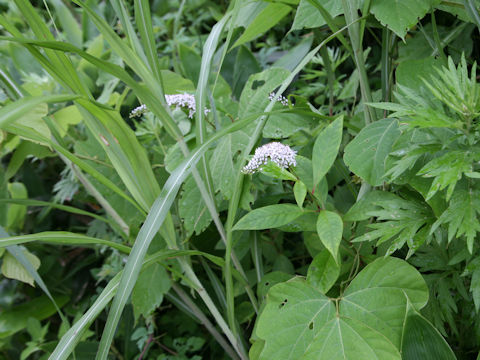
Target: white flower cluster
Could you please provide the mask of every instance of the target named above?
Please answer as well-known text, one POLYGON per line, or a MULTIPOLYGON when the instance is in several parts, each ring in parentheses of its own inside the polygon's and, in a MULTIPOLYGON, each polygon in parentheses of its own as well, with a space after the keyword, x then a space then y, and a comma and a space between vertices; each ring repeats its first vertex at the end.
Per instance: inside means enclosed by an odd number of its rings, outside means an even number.
POLYGON ((296 166, 296 151, 292 149, 287 145, 277 142, 271 142, 260 147, 256 149, 253 157, 248 163, 242 170, 243 173, 248 174, 252 174, 256 172, 261 170, 261 166, 267 164, 269 160, 275 163, 280 167, 285 169, 291 166, 296 166))
POLYGON ((275 100, 279 102, 284 106, 288 106, 288 99, 285 97, 281 95, 279 95, 279 97, 275 99, 275 93, 273 92, 269 94, 269 99, 270 101, 275 100))
MULTIPOLYGON (((183 94, 179 94, 165 95, 165 99, 168 106, 173 106, 174 104, 177 108, 181 107, 188 108, 189 112, 188 117, 192 119, 196 111, 196 104, 194 95, 188 94, 187 92, 183 94)), ((147 108, 145 105, 141 105, 130 112, 130 117, 138 117, 142 115, 149 110, 147 108)), ((211 111, 207 107, 204 111, 204 114, 206 115, 211 111)))
POLYGON ((143 104, 133 109, 130 113, 130 118, 135 117, 139 117, 141 116, 148 111, 148 110, 145 104, 143 104))

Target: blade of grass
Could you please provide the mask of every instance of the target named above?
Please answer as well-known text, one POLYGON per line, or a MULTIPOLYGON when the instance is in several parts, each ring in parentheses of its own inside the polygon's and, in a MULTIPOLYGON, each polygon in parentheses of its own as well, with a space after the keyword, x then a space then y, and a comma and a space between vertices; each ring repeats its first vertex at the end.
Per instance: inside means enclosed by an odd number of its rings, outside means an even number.
MULTIPOLYGON (((140 230, 124 269, 120 284, 120 290, 115 297, 110 310, 101 340, 99 349, 97 355, 97 359, 106 359, 108 355, 109 350, 116 328, 121 316, 124 307, 137 279, 141 267, 141 263, 144 257, 152 239, 162 224, 176 196, 181 185, 200 158, 213 142, 225 135, 231 132, 239 129, 251 122, 253 118, 242 121, 238 121, 226 128, 218 132, 203 144, 187 159, 173 171, 163 188, 159 196, 153 205, 143 225, 140 230)), ((224 333, 235 348, 238 343, 211 300, 204 299, 204 300, 224 333)), ((186 267, 187 276, 191 279, 196 277, 192 270, 186 267)), ((204 290, 198 293, 202 296, 208 296, 204 290)), ((174 247, 176 244, 169 243, 169 247, 174 247)))
POLYGON ((79 234, 61 231, 53 231, 49 232, 44 232, 33 234, 6 237, 0 238, 0 247, 7 247, 7 246, 23 244, 36 241, 53 244, 59 244, 75 246, 97 245, 105 245, 127 254, 130 253, 130 247, 108 240, 99 239, 79 234))
MULTIPOLYGON (((81 340, 85 332, 93 322, 109 303, 116 293, 118 289, 124 270, 122 270, 112 278, 93 304, 71 328, 63 335, 52 354, 50 355, 49 360, 67 360, 75 347, 81 340)), ((185 256, 204 256, 218 265, 222 265, 222 259, 216 257, 199 251, 189 250, 161 250, 147 257, 143 262, 142 267, 147 266, 155 262, 159 262, 167 259, 185 256)))
POLYGON ((360 88, 365 109, 364 113, 366 125, 376 120, 376 116, 375 109, 365 104, 372 102, 371 92, 368 80, 363 52, 362 43, 363 34, 360 30, 360 25, 356 22, 362 19, 358 17, 357 10, 352 2, 346 0, 342 0, 345 17, 347 23, 351 24, 348 28, 351 43, 354 56, 354 60, 360 76, 360 88))
POLYGON ((466 11, 470 18, 477 26, 480 31, 480 15, 477 9, 476 4, 474 0, 463 0, 463 3, 466 11))

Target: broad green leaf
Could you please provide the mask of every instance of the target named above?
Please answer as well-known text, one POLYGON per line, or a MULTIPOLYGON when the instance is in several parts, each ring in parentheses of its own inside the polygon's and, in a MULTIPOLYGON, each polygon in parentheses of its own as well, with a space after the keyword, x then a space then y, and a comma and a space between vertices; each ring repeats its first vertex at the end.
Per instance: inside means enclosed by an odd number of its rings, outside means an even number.
MULTIPOLYGON (((43 320, 55 314, 55 307, 47 296, 41 296, 29 300, 29 301, 13 307, 5 311, 0 312, 0 339, 13 335, 17 332, 25 329, 29 318, 34 318, 39 320, 43 320)), ((66 304, 70 297, 63 295, 55 295, 54 297, 55 301, 60 307, 66 304)))
POLYGON ((345 359, 349 360, 368 359, 393 359, 400 360, 400 344, 407 308, 407 301, 411 302, 416 309, 423 307, 428 300, 428 289, 419 272, 403 260, 388 257, 378 259, 363 269, 351 283, 341 298, 331 300, 303 279, 297 278, 273 286, 268 293, 266 305, 256 323, 256 335, 266 343, 260 355, 259 360, 294 360, 299 359, 318 360, 345 359))
POLYGON ((289 137, 302 130, 310 129, 314 123, 311 119, 311 117, 307 115, 293 113, 289 113, 277 114, 272 114, 268 119, 263 130, 263 137, 268 138, 276 139, 280 139, 289 137))
POLYGON ((377 259, 360 272, 351 283, 344 294, 341 305, 341 313, 348 317, 352 317, 363 322, 386 336, 396 347, 400 348, 403 325, 407 307, 407 297, 415 308, 420 309, 426 305, 429 295, 428 288, 420 273, 412 266, 403 260, 391 257, 377 259))
POLYGON ((171 285, 171 281, 167 272, 161 264, 157 262, 147 267, 144 267, 140 273, 137 281, 132 291, 132 297, 131 299, 136 321, 142 314, 146 319, 162 302, 164 294, 168 292, 171 285))
POLYGON ((307 192, 307 190, 306 186, 303 182, 299 181, 297 181, 294 186, 293 189, 296 202, 299 207, 302 208, 307 192))
MULTIPOLYGON (((22 205, 15 204, 11 204, 8 208, 7 220, 7 224, 6 229, 11 230, 19 231, 23 229, 24 222, 27 211, 26 206, 22 205)), ((8 183, 8 190, 12 199, 24 199, 28 198, 27 189, 23 183, 18 182, 8 183)))
POLYGON ((317 219, 316 228, 320 239, 327 250, 329 251, 337 263, 338 259, 338 250, 342 239, 343 227, 343 222, 341 217, 337 213, 326 210, 321 210, 319 215, 317 219))
POLYGON ((349 359, 347 360, 368 359, 397 360, 401 359, 400 353, 390 341, 374 328, 370 327, 355 319, 346 317, 336 317, 325 326, 321 330, 315 337, 315 341, 302 358, 304 360, 349 359))
POLYGON ((421 87, 425 87, 422 78, 429 79, 433 74, 435 77, 436 73, 435 68, 440 67, 441 63, 441 60, 433 57, 429 57, 422 59, 417 59, 404 61, 399 64, 395 71, 396 77, 396 83, 411 89, 416 89, 420 90, 421 87))
MULTIPOLYGON (((308 0, 301 0, 296 13, 294 21, 292 26, 292 30, 297 30, 305 28, 313 28, 322 26, 326 24, 325 20, 315 6, 311 4, 308 0)), ((321 3, 324 8, 331 16, 331 17, 335 17, 343 13, 342 2, 337 0, 325 0, 321 3)))
POLYGON ((313 42, 313 36, 309 36, 304 39, 292 48, 288 50, 288 52, 279 59, 272 64, 272 66, 277 67, 282 67, 292 72, 300 62, 306 56, 310 49, 313 42))
MULTIPOLYGON (((34 279, 27 270, 14 256, 8 252, 4 255, 1 269, 3 274, 5 277, 21 281, 29 284, 34 287, 34 279)), ((36 256, 28 251, 29 250, 24 249, 23 252, 28 261, 32 264, 34 269, 37 270, 40 266, 40 259, 36 256)))
POLYGON ((254 209, 238 221, 233 228, 233 230, 259 230, 279 227, 287 224, 293 221, 302 215, 305 212, 297 206, 292 204, 278 204, 276 205, 271 205, 260 208, 254 209))
POLYGON ((239 103, 239 115, 241 119, 251 115, 263 112, 269 103, 269 94, 274 91, 277 87, 281 85, 290 73, 288 70, 281 68, 270 68, 262 72, 251 76, 250 76, 242 92, 239 103))
POLYGON ((289 6, 284 4, 278 3, 269 3, 268 6, 263 9, 248 26, 245 30, 241 37, 235 42, 234 47, 243 44, 252 40, 259 36, 274 26, 293 9, 289 6))
POLYGON ((403 360, 456 360, 456 357, 448 344, 438 330, 426 319, 408 302, 408 309, 403 331, 402 345, 401 347, 403 360))
POLYGON ((330 124, 320 133, 315 141, 312 155, 313 177, 313 187, 315 188, 323 177, 325 176, 333 164, 337 156, 343 133, 343 116, 341 116, 330 124))
POLYGON ((324 325, 335 318, 335 307, 333 302, 319 291, 298 277, 289 281, 275 285, 268 291, 266 306, 257 321, 256 335, 265 341, 265 345, 259 360, 286 360, 301 359, 307 349, 314 341, 315 337, 324 325))
POLYGON ((215 191, 220 191, 224 197, 228 199, 231 197, 233 189, 231 185, 236 177, 236 171, 234 167, 234 160, 236 153, 248 144, 249 137, 242 131, 238 131, 232 134, 229 134, 222 138, 214 150, 210 160, 210 169, 213 180, 214 188, 215 191))
POLYGON ((357 136, 345 147, 344 156, 345 163, 352 172, 364 179, 372 186, 377 186, 382 184, 385 171, 385 161, 392 148, 393 144, 400 135, 400 131, 396 120, 388 119, 384 119, 375 122, 363 128, 357 136))
POLYGON ((192 176, 185 183, 179 201, 179 216, 183 219, 183 223, 187 232, 187 236, 191 236, 194 232, 198 235, 205 230, 212 220, 212 218, 197 186, 192 176))
POLYGON ((329 252, 324 250, 315 256, 312 262, 309 266, 307 276, 307 283, 317 289, 325 295, 335 283, 337 279, 340 274, 340 266, 336 262, 335 258, 333 258, 329 252))
POLYGON ((440 0, 373 0, 371 4, 370 11, 377 19, 381 23, 390 29, 403 39, 410 28, 411 29, 422 18, 430 11, 432 7, 440 3, 440 0))
POLYGON ((161 70, 161 74, 164 88, 165 94, 176 94, 186 92, 190 93, 195 91, 195 88, 192 82, 173 72, 168 70, 161 70))

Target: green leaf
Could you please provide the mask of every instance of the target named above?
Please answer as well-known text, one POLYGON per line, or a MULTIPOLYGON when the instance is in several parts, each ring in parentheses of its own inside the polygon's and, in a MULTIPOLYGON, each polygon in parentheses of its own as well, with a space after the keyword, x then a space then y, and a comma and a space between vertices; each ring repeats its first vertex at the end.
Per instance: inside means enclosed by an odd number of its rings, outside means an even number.
POLYGON ((293 189, 296 202, 299 207, 302 208, 307 192, 307 190, 306 186, 303 182, 299 181, 297 181, 294 186, 293 189))
POLYGON ((416 25, 419 20, 425 16, 427 12, 431 10, 432 6, 439 4, 441 0, 373 0, 371 4, 370 11, 377 19, 381 23, 390 29, 403 39, 409 29, 416 25))
POLYGON ((426 319, 409 303, 403 332, 402 345, 402 360, 456 360, 456 357, 448 344, 436 328, 426 319))
MULTIPOLYGON (((7 222, 6 230, 13 230, 20 231, 23 227, 25 218, 27 211, 26 206, 22 205, 13 204, 8 207, 7 222)), ((8 190, 12 199, 24 199, 28 198, 27 190, 24 184, 19 182, 8 183, 8 190)))
POLYGON ((312 156, 313 174, 313 188, 315 188, 320 181, 327 173, 333 164, 337 156, 343 133, 343 116, 341 116, 326 127, 318 136, 314 144, 312 156))
POLYGON ((235 42, 234 47, 241 45, 254 39, 268 30, 274 26, 293 9, 289 6, 284 4, 278 3, 269 3, 268 6, 263 9, 248 26, 245 30, 241 37, 235 42))
POLYGON ((233 230, 260 230, 274 228, 288 224, 304 214, 303 210, 298 208, 298 206, 291 204, 277 204, 255 209, 247 214, 237 222, 233 228, 233 230))
POLYGON ((419 272, 404 260, 386 257, 378 259, 363 269, 351 283, 341 299, 330 299, 303 279, 297 278, 273 286, 268 293, 266 305, 256 323, 256 336, 265 341, 265 345, 259 357, 260 360, 293 360, 300 359, 317 360, 346 359, 350 360, 367 359, 393 359, 400 360, 400 344, 408 299, 418 309, 424 306, 428 299, 428 289, 419 272), (337 300, 338 308, 334 307, 337 300))
POLYGON ((337 279, 340 274, 340 266, 336 262, 336 261, 326 249, 317 254, 308 268, 307 279, 307 283, 314 287, 324 294, 326 294, 335 283, 337 279))
POLYGON ((185 183, 179 202, 179 214, 183 221, 188 237, 194 232, 198 235, 209 225, 212 220, 212 218, 210 214, 193 177, 190 177, 185 183))
MULTIPOLYGON (((0 338, 5 338, 17 332, 25 329, 29 318, 34 318, 40 320, 46 319, 55 313, 56 310, 53 304, 47 296, 42 296, 29 300, 29 301, 13 307, 5 311, 0 312, 0 338)), ((60 307, 66 304, 69 299, 67 296, 61 295, 59 296, 54 296, 55 301, 60 307)))
POLYGON ((477 313, 480 308, 480 268, 474 270, 471 281, 470 286, 470 291, 472 295, 474 301, 475 307, 477 313))
POLYGON ((470 253, 473 251, 473 243, 477 233, 480 231, 480 223, 478 220, 478 215, 480 212, 480 192, 477 190, 466 190, 462 189, 454 192, 450 201, 449 206, 432 226, 430 233, 432 233, 442 224, 448 224, 448 241, 450 242, 454 237, 459 238, 463 235, 465 235, 467 240, 467 246, 470 253))
MULTIPOLYGON (((29 284, 34 287, 34 279, 27 270, 14 256, 8 252, 4 255, 1 269, 3 274, 5 277, 21 281, 29 284)), ((33 266, 36 271, 40 266, 40 259, 33 254, 24 248, 23 253, 28 260, 33 266)))
MULTIPOLYGON (((308 0, 301 0, 296 13, 294 21, 292 26, 292 30, 297 30, 305 28, 313 28, 322 26, 326 24, 325 20, 315 6, 311 4, 308 0)), ((323 0, 321 4, 324 8, 331 16, 332 18, 337 16, 343 13, 342 2, 337 0, 323 0)))
POLYGON ((132 303, 136 321, 142 314, 145 318, 149 316, 162 302, 164 294, 168 292, 171 286, 171 282, 168 274, 161 264, 157 262, 147 267, 144 267, 140 273, 139 277, 132 291, 132 303))
POLYGON ((280 86, 290 73, 288 70, 281 68, 270 68, 262 72, 251 76, 250 76, 242 92, 239 103, 239 112, 241 119, 254 114, 262 113, 270 102, 269 98, 269 94, 275 90, 279 86, 280 86))
POLYGON ((342 239, 343 227, 343 223, 342 219, 339 215, 334 212, 328 211, 322 209, 317 219, 316 227, 319 237, 323 244, 326 248, 332 255, 336 262, 338 262, 338 250, 342 239))
POLYGON ((345 147, 344 156, 345 163, 352 172, 364 179, 372 186, 377 186, 382 184, 385 171, 385 161, 392 148, 396 140, 401 134, 396 120, 388 119, 384 119, 375 122, 363 128, 357 136, 345 147))
POLYGON ((292 174, 287 170, 279 166, 274 162, 272 161, 268 161, 266 165, 262 165, 261 170, 262 173, 270 177, 272 177, 276 179, 284 180, 297 181, 298 179, 292 174))

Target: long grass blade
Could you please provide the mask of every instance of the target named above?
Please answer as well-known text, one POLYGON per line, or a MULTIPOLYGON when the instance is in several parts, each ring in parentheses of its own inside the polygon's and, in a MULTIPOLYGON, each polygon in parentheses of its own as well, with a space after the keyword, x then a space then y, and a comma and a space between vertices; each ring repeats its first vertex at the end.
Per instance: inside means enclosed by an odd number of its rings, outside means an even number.
POLYGON ((105 245, 118 250, 126 254, 130 253, 130 247, 111 241, 91 237, 75 233, 60 231, 53 231, 51 232, 44 232, 33 234, 13 236, 4 237, 0 239, 0 248, 15 245, 23 244, 36 241, 53 244, 58 244, 74 246, 99 245, 105 245))
POLYGON ((115 297, 110 310, 100 344, 99 350, 97 354, 97 359, 106 359, 117 326, 125 305, 138 277, 141 267, 142 261, 154 236, 161 226, 178 192, 181 185, 201 157, 214 141, 231 132, 238 130, 251 122, 253 118, 239 121, 220 131, 215 134, 203 144, 187 159, 173 171, 164 186, 159 196, 153 205, 143 225, 140 230, 124 269, 120 284, 120 290, 115 297))

